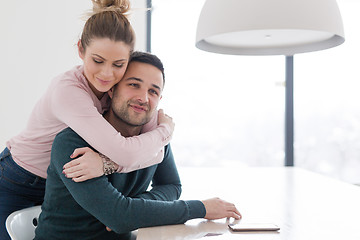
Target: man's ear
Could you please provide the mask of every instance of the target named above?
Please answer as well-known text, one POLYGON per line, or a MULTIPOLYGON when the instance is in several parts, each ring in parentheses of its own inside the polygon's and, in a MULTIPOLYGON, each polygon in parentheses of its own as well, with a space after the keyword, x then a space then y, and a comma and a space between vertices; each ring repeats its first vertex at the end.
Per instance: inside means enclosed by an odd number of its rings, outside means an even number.
POLYGON ((78 52, 79 56, 82 60, 84 60, 85 52, 85 51, 81 43, 81 40, 79 40, 77 44, 78 48, 78 52))

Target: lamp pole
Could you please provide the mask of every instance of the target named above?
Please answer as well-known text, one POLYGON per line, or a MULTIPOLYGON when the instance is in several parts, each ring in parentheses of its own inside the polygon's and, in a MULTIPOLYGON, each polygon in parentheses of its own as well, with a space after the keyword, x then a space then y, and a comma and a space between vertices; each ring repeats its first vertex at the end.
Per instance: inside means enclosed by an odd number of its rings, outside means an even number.
POLYGON ((147 12, 146 10, 146 50, 147 52, 151 52, 151 34, 152 14, 152 0, 147 0, 146 2, 146 6, 148 10, 147 12))
POLYGON ((286 68, 285 73, 286 77, 285 82, 285 166, 294 166, 294 120, 293 87, 294 65, 294 56, 286 56, 286 68))

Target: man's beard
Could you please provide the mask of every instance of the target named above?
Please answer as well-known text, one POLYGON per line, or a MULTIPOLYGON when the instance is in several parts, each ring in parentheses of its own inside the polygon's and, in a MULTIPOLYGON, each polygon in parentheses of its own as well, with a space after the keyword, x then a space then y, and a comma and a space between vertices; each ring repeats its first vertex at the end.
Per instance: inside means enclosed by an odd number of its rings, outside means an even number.
MULTIPOLYGON (((120 108, 115 108, 114 104, 113 106, 112 104, 112 110, 116 118, 126 124, 132 127, 137 127, 142 126, 149 122, 150 120, 150 116, 147 114, 142 118, 138 120, 133 119, 130 115, 129 113, 131 101, 126 103, 120 106, 120 108)), ((146 104, 142 104, 136 103, 137 105, 144 106, 148 109, 149 109, 149 106, 146 104)))

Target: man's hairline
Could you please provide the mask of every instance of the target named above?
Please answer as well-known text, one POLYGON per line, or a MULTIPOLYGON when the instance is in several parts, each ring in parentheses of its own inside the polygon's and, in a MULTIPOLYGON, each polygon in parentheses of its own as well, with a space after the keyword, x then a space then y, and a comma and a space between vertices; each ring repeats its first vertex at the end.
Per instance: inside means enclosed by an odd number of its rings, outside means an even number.
POLYGON ((134 77, 130 77, 126 79, 123 78, 126 76, 126 72, 128 69, 131 63, 141 63, 149 65, 154 67, 161 72, 162 77, 162 81, 163 85, 161 90, 161 88, 157 88, 161 91, 161 95, 164 89, 164 87, 165 81, 164 76, 162 72, 158 67, 153 64, 145 62, 135 60, 131 60, 133 61, 128 62, 128 64, 126 69, 124 75, 120 81, 113 86, 113 91, 115 91, 117 85, 124 80, 131 79, 129 78, 135 79, 135 78, 139 79, 141 78, 134 77))
MULTIPOLYGON (((125 70, 127 70, 130 64, 133 63, 141 63, 149 65, 154 67, 160 71, 162 76, 163 86, 163 88, 164 90, 165 80, 164 74, 162 69, 161 69, 157 66, 156 65, 151 63, 152 62, 144 62, 136 59, 132 59, 130 58, 128 62, 127 69, 125 70)), ((125 73, 126 75, 126 72, 125 73)))

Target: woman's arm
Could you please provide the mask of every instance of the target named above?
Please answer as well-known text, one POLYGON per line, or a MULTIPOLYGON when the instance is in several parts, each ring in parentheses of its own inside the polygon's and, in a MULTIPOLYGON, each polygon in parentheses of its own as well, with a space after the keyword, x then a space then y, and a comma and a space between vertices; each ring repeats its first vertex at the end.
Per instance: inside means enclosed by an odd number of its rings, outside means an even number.
MULTIPOLYGON (((86 147, 84 148, 79 148, 75 149, 71 156, 72 161, 64 165, 64 172, 68 178, 72 178, 73 181, 78 182, 86 181, 86 180, 101 176, 104 174, 106 175, 110 174, 114 172, 121 172, 122 168, 119 165, 103 154, 94 152, 91 148, 86 147)), ((163 119, 161 122, 165 123, 166 121, 173 129, 173 125, 172 119, 163 113, 161 108, 158 113, 159 119, 163 119)), ((154 120, 151 120, 148 124, 144 125, 144 128, 147 128, 146 131, 150 131, 150 130, 155 128, 155 125, 153 124, 154 120)), ((151 163, 142 165, 144 168, 152 165, 151 163)), ((155 124, 157 125, 157 118, 152 118, 156 120, 155 124)), ((129 172, 133 170, 130 168, 129 172)))

